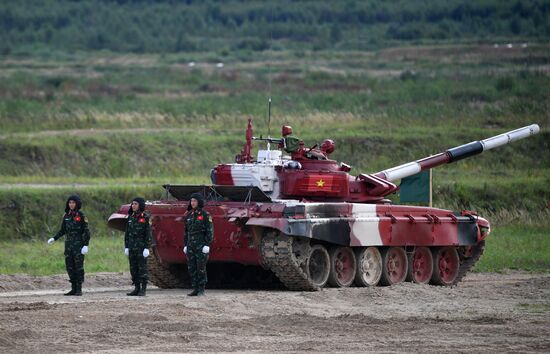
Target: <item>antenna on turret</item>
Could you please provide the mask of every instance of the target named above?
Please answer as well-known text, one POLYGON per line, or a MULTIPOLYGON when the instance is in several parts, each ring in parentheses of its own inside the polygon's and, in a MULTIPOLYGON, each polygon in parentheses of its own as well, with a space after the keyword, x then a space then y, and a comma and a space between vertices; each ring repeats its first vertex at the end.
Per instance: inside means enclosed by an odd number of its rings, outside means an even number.
POLYGON ((271 104, 272 100, 270 96, 268 99, 268 137, 270 137, 270 128, 271 112, 271 104))
MULTIPOLYGON (((271 65, 270 60, 272 56, 273 41, 272 24, 271 22, 270 24, 270 31, 269 29, 270 34, 269 55, 270 59, 268 61, 268 84, 269 88, 268 107, 268 133, 266 137, 271 138, 270 132, 271 110, 271 105, 272 101, 271 97, 272 93, 272 80, 271 65)), ((273 20, 273 11, 274 7, 272 5, 271 9, 270 22, 274 21, 273 20)), ((268 142, 267 147, 268 152, 270 149, 270 143, 268 142)))

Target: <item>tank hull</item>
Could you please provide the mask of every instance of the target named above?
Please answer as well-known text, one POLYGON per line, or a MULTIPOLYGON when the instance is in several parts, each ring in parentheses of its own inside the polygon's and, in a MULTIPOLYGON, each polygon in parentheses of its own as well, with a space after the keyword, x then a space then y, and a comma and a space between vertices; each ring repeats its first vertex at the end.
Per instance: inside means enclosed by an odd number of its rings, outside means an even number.
MULTIPOLYGON (((332 264, 332 271, 336 272, 338 255, 329 254, 340 251, 340 257, 359 258, 363 250, 376 248, 381 253, 388 249, 402 249, 412 255, 417 247, 434 251, 450 246, 455 254, 461 254, 460 265, 470 256, 466 253, 482 243, 490 230, 489 223, 484 219, 469 212, 454 213, 449 210, 433 208, 382 204, 338 203, 307 203, 288 200, 266 202, 254 202, 208 201, 204 207, 212 216, 214 227, 214 237, 208 263, 235 264, 250 266, 260 266, 274 273, 287 288, 297 290, 317 290, 327 285, 311 280, 316 277, 324 279, 324 273, 318 276, 314 273, 318 271, 311 265, 312 249, 321 253, 321 260, 332 264), (323 248, 329 255, 325 257, 323 248)), ((167 200, 147 203, 146 210, 151 214, 153 237, 153 249, 154 259, 159 265, 150 264, 150 268, 161 266, 167 269, 177 267, 184 273, 186 260, 183 250, 184 225, 182 221, 187 209, 188 202, 184 200, 167 200)), ((109 227, 124 231, 128 204, 124 206, 109 218, 109 227)), ((163 279, 157 282, 165 287, 182 286, 178 281, 167 282, 163 279)), ((348 271, 355 275, 361 271, 355 258, 352 262, 357 269, 348 271)), ((396 258, 401 264, 407 260, 396 258)))

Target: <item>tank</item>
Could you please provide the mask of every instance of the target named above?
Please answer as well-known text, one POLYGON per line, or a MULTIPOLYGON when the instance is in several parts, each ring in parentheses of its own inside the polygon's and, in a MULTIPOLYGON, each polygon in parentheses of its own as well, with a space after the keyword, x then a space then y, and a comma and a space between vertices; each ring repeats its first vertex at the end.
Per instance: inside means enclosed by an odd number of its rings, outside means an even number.
MULTIPOLYGON (((254 138, 252 120, 248 120, 244 147, 233 163, 219 164, 211 170, 212 185, 164 185, 166 199, 146 202, 146 209, 151 215, 153 236, 152 255, 148 259, 151 281, 160 288, 190 287, 185 256, 183 252, 184 218, 191 193, 200 192, 206 200, 205 209, 213 216, 214 236, 208 263, 209 287, 281 287, 292 290, 315 291, 327 286, 333 287, 391 285, 406 281, 447 286, 456 285, 481 257, 491 228, 487 220, 471 211, 454 211, 422 206, 393 205, 386 197, 398 190, 396 181, 424 170, 461 160, 539 132, 539 126, 534 124, 489 138, 452 148, 435 155, 370 174, 351 175, 349 166, 331 159, 330 155, 335 149, 334 141, 327 139, 319 146, 307 148, 302 141, 292 136, 290 126, 283 127, 283 138, 254 138), (252 152, 254 140, 266 146, 258 151, 254 159, 252 152)), ((129 205, 124 205, 107 220, 111 228, 124 232, 129 205)))

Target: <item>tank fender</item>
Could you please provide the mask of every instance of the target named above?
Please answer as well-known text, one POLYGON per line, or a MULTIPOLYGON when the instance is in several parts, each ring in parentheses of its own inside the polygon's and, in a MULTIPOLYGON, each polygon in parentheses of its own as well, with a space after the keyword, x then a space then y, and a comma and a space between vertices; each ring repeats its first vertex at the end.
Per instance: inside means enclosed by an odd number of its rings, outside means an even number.
POLYGON ((329 242, 335 244, 346 246, 350 246, 350 236, 351 228, 349 222, 344 219, 335 220, 333 219, 298 219, 276 218, 250 218, 245 225, 250 226, 258 226, 275 229, 287 235, 299 237, 306 237, 312 239, 329 242))
POLYGON ((477 220, 478 230, 477 241, 479 242, 483 240, 490 234, 491 230, 490 224, 488 220, 482 217, 478 216, 476 222, 477 220))
POLYGON ((126 231, 127 219, 127 214, 118 213, 114 213, 109 217, 108 222, 108 227, 116 230, 124 232, 126 231))

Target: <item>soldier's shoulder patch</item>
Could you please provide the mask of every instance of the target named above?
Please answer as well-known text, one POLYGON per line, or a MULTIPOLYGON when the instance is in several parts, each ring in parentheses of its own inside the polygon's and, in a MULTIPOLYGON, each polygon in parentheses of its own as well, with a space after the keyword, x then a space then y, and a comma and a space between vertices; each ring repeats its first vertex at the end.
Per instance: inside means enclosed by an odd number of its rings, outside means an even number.
POLYGON ((209 214, 208 219, 210 223, 214 222, 212 220, 212 218, 209 214))
POLYGON ((85 215, 84 218, 83 217, 85 223, 88 223, 88 219, 85 215))

